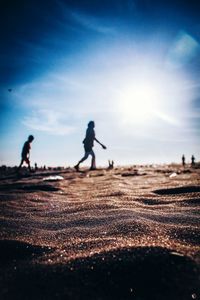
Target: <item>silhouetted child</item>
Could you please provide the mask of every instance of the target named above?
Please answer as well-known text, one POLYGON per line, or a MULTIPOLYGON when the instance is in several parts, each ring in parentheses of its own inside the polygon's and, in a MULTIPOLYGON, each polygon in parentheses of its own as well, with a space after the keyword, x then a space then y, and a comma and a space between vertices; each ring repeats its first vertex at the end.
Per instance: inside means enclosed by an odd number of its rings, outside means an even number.
POLYGON ((186 156, 182 155, 182 165, 185 166, 185 157, 186 156))
POLYGON ((195 166, 195 159, 194 155, 192 155, 191 160, 191 166, 195 166))
POLYGON ((90 170, 94 170, 96 169, 95 154, 93 150, 94 142, 95 141, 101 145, 103 149, 106 149, 106 146, 105 146, 98 141, 95 136, 95 132, 94 129, 95 125, 94 121, 90 121, 88 124, 88 127, 86 131, 86 136, 84 140, 83 141, 85 153, 84 157, 79 161, 77 165, 74 166, 74 168, 78 171, 79 171, 79 167, 80 163, 81 163, 87 159, 90 154, 92 157, 91 163, 91 167, 90 170))
POLYGON ((34 139, 33 135, 31 135, 27 138, 29 139, 24 143, 21 155, 22 159, 21 157, 21 162, 18 168, 18 172, 21 168, 21 167, 25 161, 27 163, 29 171, 31 171, 30 163, 29 156, 30 158, 30 153, 31 145, 30 145, 34 139))

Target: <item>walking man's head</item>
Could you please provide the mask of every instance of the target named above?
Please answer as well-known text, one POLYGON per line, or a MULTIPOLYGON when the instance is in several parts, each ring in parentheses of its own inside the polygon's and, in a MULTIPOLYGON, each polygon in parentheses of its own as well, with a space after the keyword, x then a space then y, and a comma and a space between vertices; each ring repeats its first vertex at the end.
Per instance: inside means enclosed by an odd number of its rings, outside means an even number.
POLYGON ((34 136, 33 135, 29 135, 28 140, 30 142, 32 142, 34 140, 34 136))
POLYGON ((88 124, 88 128, 94 128, 95 126, 95 125, 94 121, 90 121, 88 124))

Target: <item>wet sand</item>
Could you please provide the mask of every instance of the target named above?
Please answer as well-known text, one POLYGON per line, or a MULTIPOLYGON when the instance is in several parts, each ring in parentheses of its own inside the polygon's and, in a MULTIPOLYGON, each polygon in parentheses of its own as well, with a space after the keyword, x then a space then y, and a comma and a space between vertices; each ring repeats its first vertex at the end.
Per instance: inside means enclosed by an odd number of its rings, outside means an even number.
POLYGON ((0 299, 134 299, 139 300, 150 299, 154 300, 166 299, 171 300, 200 299, 199 287, 200 245, 200 169, 184 168, 172 165, 131 168, 120 168, 113 170, 100 170, 78 173, 70 169, 63 171, 51 172, 44 172, 38 171, 30 175, 18 176, 13 173, 9 174, 1 174, 0 181, 0 287, 0 299), (42 181, 50 175, 58 175, 63 176, 64 180, 58 181, 42 181))

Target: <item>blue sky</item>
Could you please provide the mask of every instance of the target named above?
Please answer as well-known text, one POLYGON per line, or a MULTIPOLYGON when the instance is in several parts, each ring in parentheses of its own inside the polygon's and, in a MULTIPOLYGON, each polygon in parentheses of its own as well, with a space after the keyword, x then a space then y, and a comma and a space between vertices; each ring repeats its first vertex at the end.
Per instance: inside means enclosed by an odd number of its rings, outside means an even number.
POLYGON ((74 165, 83 155, 82 143, 88 121, 95 120, 97 138, 109 147, 105 152, 96 144, 97 165, 106 165, 108 159, 114 159, 117 164, 129 164, 178 162, 184 152, 188 161, 193 153, 200 161, 199 119, 200 115, 200 75, 200 5, 195 1, 162 1, 132 0, 100 1, 96 0, 78 1, 33 1, 5 1, 2 7, 0 22, 0 34, 2 43, 0 55, 0 144, 0 164, 15 165, 19 163, 21 148, 28 135, 33 134, 35 139, 32 145, 31 156, 32 163, 36 162, 40 165, 74 165))

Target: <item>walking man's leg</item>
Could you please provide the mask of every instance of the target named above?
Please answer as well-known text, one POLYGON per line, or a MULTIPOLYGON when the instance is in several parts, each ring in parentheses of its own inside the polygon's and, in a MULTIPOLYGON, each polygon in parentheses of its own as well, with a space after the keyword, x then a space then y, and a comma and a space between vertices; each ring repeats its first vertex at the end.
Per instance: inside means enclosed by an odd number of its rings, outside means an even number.
POLYGON ((77 165, 74 166, 74 167, 78 172, 79 168, 80 163, 81 163, 87 159, 89 155, 89 152, 85 152, 85 154, 83 158, 79 161, 77 165))
POLYGON ((92 170, 96 169, 96 160, 94 151, 92 150, 90 153, 92 157, 91 166, 90 170, 91 169, 92 170))
POLYGON ((21 168, 23 164, 24 160, 22 157, 20 164, 17 169, 18 172, 21 168))

